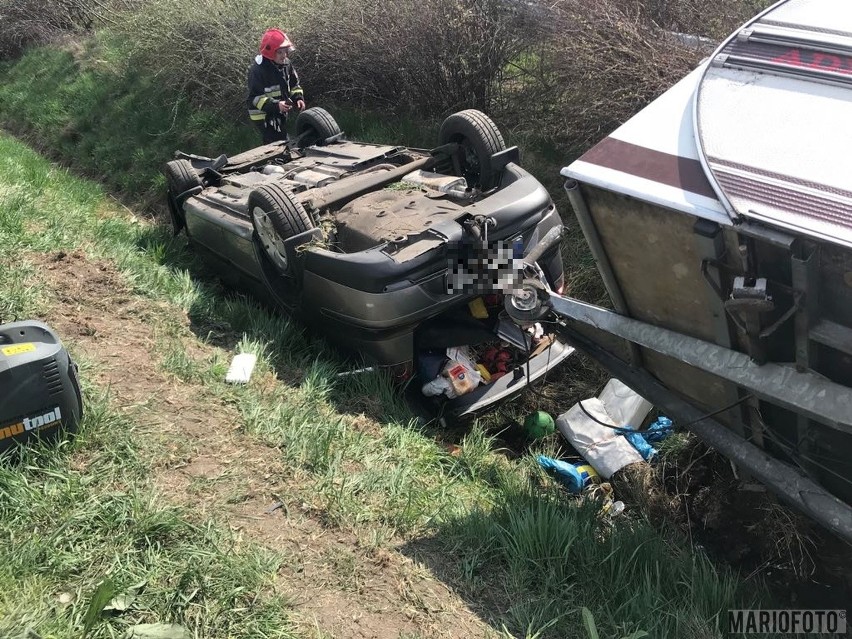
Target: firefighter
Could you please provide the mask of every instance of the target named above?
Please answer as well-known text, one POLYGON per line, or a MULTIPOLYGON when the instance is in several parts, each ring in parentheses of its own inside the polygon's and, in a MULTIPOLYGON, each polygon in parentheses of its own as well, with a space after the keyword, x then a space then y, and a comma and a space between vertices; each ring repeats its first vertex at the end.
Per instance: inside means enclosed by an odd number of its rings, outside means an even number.
POLYGON ((267 30, 262 36, 259 55, 256 56, 248 71, 248 92, 247 103, 250 119, 260 130, 264 144, 287 139, 286 123, 289 112, 294 108, 302 111, 305 107, 302 88, 300 87, 299 78, 288 56, 294 50, 294 46, 286 34, 279 29, 272 28, 267 30))

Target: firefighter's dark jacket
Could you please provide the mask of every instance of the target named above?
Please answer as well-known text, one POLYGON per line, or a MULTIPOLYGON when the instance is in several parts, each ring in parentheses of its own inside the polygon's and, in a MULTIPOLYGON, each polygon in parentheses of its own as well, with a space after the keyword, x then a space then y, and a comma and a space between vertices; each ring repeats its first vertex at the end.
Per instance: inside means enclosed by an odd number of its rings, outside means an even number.
POLYGON ((258 124, 264 123, 278 130, 282 129, 286 114, 281 113, 278 105, 281 100, 290 99, 294 102, 303 98, 303 91, 300 85, 298 76, 292 64, 288 59, 283 66, 279 66, 269 59, 258 56, 253 60, 248 73, 248 89, 247 106, 251 120, 258 124))

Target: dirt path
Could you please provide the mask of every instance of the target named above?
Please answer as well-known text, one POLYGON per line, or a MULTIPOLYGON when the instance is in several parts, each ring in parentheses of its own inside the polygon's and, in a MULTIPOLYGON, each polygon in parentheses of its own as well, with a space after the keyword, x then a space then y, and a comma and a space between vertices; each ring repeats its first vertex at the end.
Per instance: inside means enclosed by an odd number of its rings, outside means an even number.
MULTIPOLYGON (((326 527, 311 506, 297 472, 282 465, 280 452, 241 432, 239 412, 206 391, 203 386, 175 380, 161 370, 155 350, 164 316, 186 326, 190 323, 171 306, 132 296, 116 268, 109 263, 89 261, 82 251, 34 256, 43 279, 56 300, 46 319, 68 343, 75 355, 95 364, 87 370, 90 380, 111 393, 112 399, 137 424, 141 453, 151 462, 154 484, 165 500, 189 508, 199 519, 211 517, 231 527, 242 539, 257 542, 281 555, 278 587, 293 600, 297 622, 306 637, 333 637, 343 639, 401 637, 493 637, 495 632, 426 569, 396 550, 402 542, 390 542, 386 547, 365 543, 360 534, 326 527)), ((194 355, 204 357, 215 349, 191 338, 188 329, 184 341, 194 355)))

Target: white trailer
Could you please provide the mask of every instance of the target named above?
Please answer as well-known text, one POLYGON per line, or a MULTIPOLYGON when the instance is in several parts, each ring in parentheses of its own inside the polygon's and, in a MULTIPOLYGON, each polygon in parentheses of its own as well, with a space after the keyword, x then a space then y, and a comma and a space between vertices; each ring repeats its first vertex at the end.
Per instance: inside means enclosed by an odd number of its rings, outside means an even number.
POLYGON ((532 287, 512 300, 518 315, 530 314, 532 291, 541 307, 561 318, 565 335, 631 387, 674 416, 792 504, 852 541, 852 212, 852 3, 842 0, 782 0, 737 31, 699 67, 562 171, 575 213, 602 275, 614 310, 603 309, 532 287))

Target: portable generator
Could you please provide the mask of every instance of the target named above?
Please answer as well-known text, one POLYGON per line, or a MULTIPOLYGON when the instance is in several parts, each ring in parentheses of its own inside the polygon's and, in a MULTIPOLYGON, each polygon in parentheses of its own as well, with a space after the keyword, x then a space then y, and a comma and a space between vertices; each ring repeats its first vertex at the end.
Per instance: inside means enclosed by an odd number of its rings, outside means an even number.
POLYGON ((23 321, 0 325, 0 452, 18 443, 26 443, 38 439, 54 439, 62 432, 74 432, 82 413, 82 401, 76 366, 54 331, 44 324, 36 321, 23 321))

